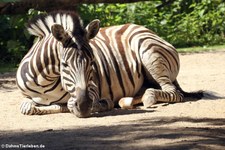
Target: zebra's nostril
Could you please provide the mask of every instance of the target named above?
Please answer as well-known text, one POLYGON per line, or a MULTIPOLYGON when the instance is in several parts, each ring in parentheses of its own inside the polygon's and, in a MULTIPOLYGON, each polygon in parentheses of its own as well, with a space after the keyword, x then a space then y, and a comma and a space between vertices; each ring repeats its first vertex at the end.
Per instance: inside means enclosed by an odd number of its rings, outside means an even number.
POLYGON ((74 103, 75 107, 78 107, 78 103, 76 102, 74 103))

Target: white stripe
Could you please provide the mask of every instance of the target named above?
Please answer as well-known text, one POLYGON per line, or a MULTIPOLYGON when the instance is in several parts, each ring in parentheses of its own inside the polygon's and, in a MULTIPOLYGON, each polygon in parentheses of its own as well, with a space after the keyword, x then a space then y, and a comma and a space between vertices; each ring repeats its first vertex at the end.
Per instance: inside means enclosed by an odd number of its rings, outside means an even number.
POLYGON ((72 17, 69 15, 68 14, 66 21, 67 19, 67 28, 65 28, 71 31, 75 30, 73 29, 74 25, 72 17))

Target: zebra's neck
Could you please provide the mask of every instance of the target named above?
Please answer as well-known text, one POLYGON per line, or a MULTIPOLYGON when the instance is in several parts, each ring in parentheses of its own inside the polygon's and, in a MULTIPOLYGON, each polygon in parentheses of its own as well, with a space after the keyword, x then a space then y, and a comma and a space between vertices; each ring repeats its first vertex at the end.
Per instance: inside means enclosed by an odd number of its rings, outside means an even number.
POLYGON ((60 54, 61 44, 51 35, 49 35, 42 39, 37 41, 31 49, 28 54, 27 57, 29 64, 29 70, 31 70, 30 74, 36 79, 37 83, 41 85, 46 85, 51 83, 58 79, 60 75, 60 54), (32 55, 32 57, 28 57, 31 55, 32 55))

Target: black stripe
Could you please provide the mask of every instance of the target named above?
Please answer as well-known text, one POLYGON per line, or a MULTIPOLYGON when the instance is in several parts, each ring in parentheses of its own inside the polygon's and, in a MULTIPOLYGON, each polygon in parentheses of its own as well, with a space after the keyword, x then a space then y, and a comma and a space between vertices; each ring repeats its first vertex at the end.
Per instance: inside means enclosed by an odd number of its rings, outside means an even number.
POLYGON ((50 103, 50 105, 54 103, 56 103, 60 101, 65 97, 68 96, 66 95, 70 93, 66 92, 64 95, 57 100, 50 103))
MULTIPOLYGON (((48 49, 49 44, 51 44, 51 40, 48 39, 48 40, 45 46, 45 50, 43 56, 40 57, 44 57, 44 65, 46 66, 44 66, 48 74, 50 73, 49 66, 48 68, 49 62, 48 49)), ((46 76, 43 74, 42 74, 42 75, 46 76)))
POLYGON ((56 23, 56 14, 52 14, 53 22, 56 23))
MULTIPOLYGON (((131 35, 129 39, 129 44, 131 45, 133 39, 136 35, 140 35, 142 33, 151 33, 147 28, 146 30, 136 31, 133 35, 132 33, 132 37, 131 35)), ((133 30, 137 29, 135 28, 140 28, 140 26, 135 27, 133 30)))
MULTIPOLYGON (((98 67, 95 61, 93 64, 93 65, 96 75, 97 78, 94 80, 97 80, 98 84, 97 82, 98 86, 99 95, 100 99, 102 96, 102 92, 100 84, 102 81, 102 79, 100 77, 99 71, 100 72, 98 67)), ((92 78, 92 80, 93 80, 93 79, 92 78)), ((96 84, 96 81, 95 82, 96 84)))
MULTIPOLYGON (((103 65, 103 69, 106 80, 108 84, 108 88, 110 95, 110 96, 113 101, 114 97, 113 92, 111 87, 112 85, 110 77, 110 74, 107 59, 106 61, 106 56, 104 54, 101 49, 96 42, 97 40, 96 38, 95 41, 93 39, 91 42, 93 46, 97 49, 98 53, 99 56, 102 62, 100 63, 103 65)), ((102 43, 102 41, 98 42, 101 43, 102 43)), ((100 76, 99 78, 101 79, 100 76)), ((108 46, 107 44, 106 46, 108 46)), ((102 82, 101 80, 100 82, 102 82)))
MULTIPOLYGON (((55 62, 59 63, 57 64, 59 68, 58 69, 59 71, 56 70, 55 67, 53 67, 54 69, 53 70, 54 74, 59 75, 60 75, 60 71, 61 67, 60 63, 62 58, 58 58, 62 56, 59 56, 59 51, 58 53, 57 45, 59 44, 58 40, 55 45, 55 49, 51 49, 55 51, 55 57, 52 59, 57 61, 55 62)), ((56 40, 56 39, 55 38, 55 40, 56 40)))
MULTIPOLYGON (((51 50, 50 54, 51 52, 50 56, 52 68, 52 71, 53 73, 58 75, 59 73, 60 72, 56 71, 55 64, 56 66, 56 61, 58 56, 57 53, 58 49, 57 51, 57 43, 58 45, 57 41, 56 43, 55 40, 53 37, 52 43, 50 48, 51 48, 50 52, 51 50), (55 44, 54 46, 54 41, 55 43, 55 44)), ((59 63, 58 65, 60 65, 59 63)))
MULTIPOLYGON (((126 57, 125 50, 123 46, 122 35, 127 29, 127 28, 131 25, 127 24, 123 26, 122 27, 120 30, 115 33, 116 35, 117 47, 121 54, 122 58, 126 71, 125 74, 126 72, 128 76, 130 81, 131 81, 133 88, 135 88, 135 84, 134 81, 133 76, 130 69, 127 58, 126 57)), ((124 89, 124 84, 123 87, 124 89)), ((125 92, 125 89, 124 90, 125 92)))
POLYGON ((38 73, 40 73, 44 70, 43 69, 41 61, 41 56, 42 58, 41 53, 42 51, 41 50, 43 47, 43 43, 44 45, 45 41, 42 41, 42 45, 36 49, 36 57, 34 54, 31 61, 32 65, 31 69, 32 67, 32 72, 34 75, 34 79, 36 83, 38 83, 37 80, 37 75, 35 70, 33 66, 35 66, 36 64, 38 71, 38 73))
MULTIPOLYGON (((139 64, 140 64, 138 61, 137 57, 138 53, 137 55, 131 48, 131 51, 133 58, 135 61, 137 65, 136 64, 137 75, 138 73, 138 78, 140 78, 142 73, 138 71, 140 70, 138 69, 140 69, 141 72, 141 69, 139 68, 141 68, 139 64)), ((131 41, 133 37, 129 35, 133 34, 132 35, 134 34, 131 32, 129 32, 126 37, 130 39, 125 41, 125 42, 129 41, 128 43, 131 47, 130 43, 131 45, 130 40, 131 41)), ((132 24, 128 24, 130 28, 131 25, 132 29, 131 27, 132 30, 130 31, 134 31, 138 28, 140 28, 140 26, 135 25, 137 26, 132 26, 132 24)))
POLYGON ((63 76, 62 79, 73 83, 73 81, 69 78, 65 76, 63 76))
POLYGON ((142 53, 144 55, 145 52, 148 52, 146 51, 150 49, 154 46, 159 47, 162 49, 163 49, 163 51, 155 50, 153 51, 156 52, 162 55, 167 61, 169 65, 170 69, 172 69, 171 64, 168 57, 164 55, 166 54, 165 53, 169 54, 169 56, 171 56, 175 62, 177 67, 179 67, 179 63, 175 56, 169 51, 167 49, 160 45, 154 43, 150 44, 149 45, 142 53))
POLYGON ((61 84, 61 81, 59 77, 58 79, 53 86, 49 89, 44 91, 44 93, 50 92, 51 91, 55 91, 53 90, 57 88, 56 87, 60 86, 58 85, 61 84))
POLYGON ((68 76, 70 73, 70 71, 65 69, 63 69, 62 72, 66 73, 68 76))
MULTIPOLYGON (((70 93, 74 93, 76 90, 76 88, 74 87, 70 90, 67 91, 70 93)), ((67 84, 67 86, 68 86, 68 85, 67 84)))
POLYGON ((35 58, 34 57, 34 56, 36 52, 36 51, 40 51, 40 47, 42 46, 42 41, 44 40, 40 40, 38 44, 34 47, 32 47, 29 51, 29 52, 32 51, 32 52, 28 57, 26 54, 26 58, 25 58, 21 61, 24 61, 26 59, 30 59, 29 64, 31 66, 29 71, 28 64, 27 66, 27 70, 23 70, 26 71, 27 71, 28 75, 34 79, 34 83, 38 86, 40 85, 38 84, 36 78, 37 80, 37 75, 33 67, 35 65, 32 63, 36 63, 38 61, 34 59, 37 59, 35 58), (30 72, 32 72, 33 75, 32 76, 30 72))
POLYGON ((30 82, 29 81, 27 78, 26 74, 29 69, 28 68, 28 62, 27 62, 23 64, 21 68, 21 76, 23 79, 24 84, 26 88, 27 89, 32 92, 36 93, 41 94, 40 92, 34 90, 27 86, 26 82, 30 82))
MULTIPOLYGON (((168 46, 170 45, 165 44, 165 42, 161 41, 160 38, 161 37, 153 38, 153 36, 147 36, 149 37, 142 38, 140 38, 144 40, 138 45, 140 46, 145 39, 150 39, 154 40, 158 42, 162 45, 164 45, 170 48, 170 50, 176 51, 176 49, 172 46, 168 46)), ((140 48, 140 47, 139 46, 139 48, 140 48)))
POLYGON ((107 46, 108 49, 114 65, 116 71, 117 77, 119 81, 120 86, 123 92, 124 97, 126 93, 125 92, 125 88, 124 88, 122 76, 120 71, 119 66, 117 62, 116 58, 113 53, 111 47, 110 48, 109 43, 111 43, 111 39, 110 41, 109 39, 105 32, 101 32, 102 36, 104 37, 105 41, 104 41, 106 46, 107 46))

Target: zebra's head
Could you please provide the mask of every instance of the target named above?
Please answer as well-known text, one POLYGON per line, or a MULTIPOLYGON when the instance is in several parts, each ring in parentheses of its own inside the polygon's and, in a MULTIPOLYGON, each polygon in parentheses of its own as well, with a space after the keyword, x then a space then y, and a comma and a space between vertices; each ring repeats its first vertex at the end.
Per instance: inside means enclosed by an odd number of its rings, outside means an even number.
POLYGON ((62 43, 61 60, 60 72, 62 85, 65 90, 70 93, 71 97, 68 103, 68 109, 78 117, 86 117, 90 116, 92 107, 93 99, 91 89, 96 88, 92 75, 93 75, 93 65, 95 61, 92 49, 89 44, 89 40, 95 37, 99 30, 99 26, 100 20, 94 20, 88 24, 86 28, 83 28, 82 23, 75 23, 74 27, 73 32, 65 30, 63 26, 59 24, 56 24, 51 27, 51 31, 53 35, 58 41, 62 43))

